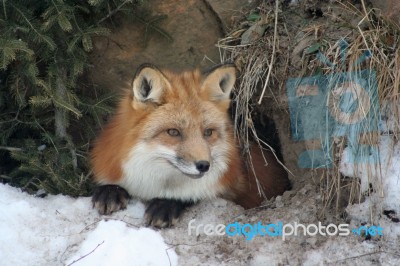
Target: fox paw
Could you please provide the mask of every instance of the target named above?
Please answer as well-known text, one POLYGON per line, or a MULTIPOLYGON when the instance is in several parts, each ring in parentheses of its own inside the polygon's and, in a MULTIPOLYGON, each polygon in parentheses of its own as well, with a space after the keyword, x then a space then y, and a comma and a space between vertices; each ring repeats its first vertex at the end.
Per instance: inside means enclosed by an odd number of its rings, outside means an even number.
POLYGON ((93 207, 97 209, 101 215, 108 215, 114 212, 119 210, 126 209, 128 203, 130 198, 129 194, 126 190, 121 187, 117 185, 102 185, 95 188, 92 198, 93 207))
POLYGON ((147 226, 151 226, 159 228, 164 228, 172 226, 176 224, 180 215, 185 208, 193 204, 192 202, 184 202, 179 200, 163 199, 156 199, 151 200, 148 204, 145 213, 145 222, 147 226))

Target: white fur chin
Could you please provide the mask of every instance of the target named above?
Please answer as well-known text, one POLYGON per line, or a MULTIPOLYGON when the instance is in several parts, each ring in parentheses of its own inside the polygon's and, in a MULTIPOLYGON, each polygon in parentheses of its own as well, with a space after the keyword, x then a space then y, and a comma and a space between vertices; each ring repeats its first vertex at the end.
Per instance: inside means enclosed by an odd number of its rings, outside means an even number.
MULTIPOLYGON (((176 158, 172 158, 172 160, 170 160, 171 163, 184 174, 186 174, 192 176, 200 175, 201 173, 201 172, 197 170, 194 164, 190 165, 185 164, 176 160, 176 158)), ((173 156, 175 157, 175 155, 173 156)))
POLYGON ((214 147, 211 152, 211 156, 218 159, 211 162, 211 167, 201 178, 192 178, 184 174, 169 162, 176 157, 175 152, 164 146, 151 146, 144 143, 139 143, 130 153, 122 168, 124 177, 118 184, 127 190, 132 196, 147 200, 154 198, 167 198, 185 200, 199 200, 207 198, 214 198, 223 191, 223 187, 219 184, 219 180, 227 170, 228 162, 223 159, 227 158, 227 148, 224 144, 214 147))

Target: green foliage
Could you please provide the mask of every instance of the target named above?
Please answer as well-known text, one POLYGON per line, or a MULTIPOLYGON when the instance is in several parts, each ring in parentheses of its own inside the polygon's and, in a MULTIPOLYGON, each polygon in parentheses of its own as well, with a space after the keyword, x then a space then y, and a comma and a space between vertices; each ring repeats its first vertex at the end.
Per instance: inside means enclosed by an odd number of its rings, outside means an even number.
MULTIPOLYGON (((89 65, 88 54, 93 48, 93 38, 97 36, 107 36, 110 31, 107 26, 114 16, 123 12, 135 17, 135 11, 140 1, 118 0, 109 1, 101 0, 52 0, 40 1, 14 0, 1 2, 0 9, 0 170, 0 180, 34 191, 41 188, 51 193, 62 193, 76 196, 90 194, 91 187, 88 160, 89 143, 93 139, 98 128, 112 109, 113 96, 84 82, 83 75, 89 65)), ((157 20, 145 25, 167 37, 170 36, 154 25, 157 20)))
MULTIPOLYGON (((90 183, 88 177, 81 170, 79 174, 74 168, 74 158, 71 154, 71 147, 66 143, 54 143, 54 147, 45 145, 37 146, 37 141, 33 139, 25 139, 23 152, 19 151, 11 151, 12 158, 20 162, 20 166, 10 173, 11 178, 22 187, 29 188, 35 190, 41 188, 50 193, 62 193, 74 196, 85 194, 90 190, 90 183)), ((55 136, 48 136, 46 137, 56 139, 55 136)))
POLYGON ((257 12, 252 12, 254 13, 249 14, 247 18, 248 21, 255 22, 261 19, 261 15, 257 12))

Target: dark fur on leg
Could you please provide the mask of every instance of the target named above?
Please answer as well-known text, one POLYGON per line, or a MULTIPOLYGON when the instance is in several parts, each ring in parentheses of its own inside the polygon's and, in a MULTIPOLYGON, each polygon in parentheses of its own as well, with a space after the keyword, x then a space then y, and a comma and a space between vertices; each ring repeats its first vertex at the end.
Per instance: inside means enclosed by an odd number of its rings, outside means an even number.
POLYGON ((126 190, 121 187, 117 185, 102 185, 95 188, 92 198, 93 207, 97 209, 101 215, 108 215, 114 212, 119 210, 126 209, 128 203, 130 199, 130 195, 126 190))
POLYGON ((156 198, 149 201, 145 213, 145 221, 147 226, 151 226, 160 228, 164 228, 169 227, 177 223, 179 217, 184 210, 188 207, 194 204, 194 202, 186 202, 178 200, 168 199, 160 199, 156 198))

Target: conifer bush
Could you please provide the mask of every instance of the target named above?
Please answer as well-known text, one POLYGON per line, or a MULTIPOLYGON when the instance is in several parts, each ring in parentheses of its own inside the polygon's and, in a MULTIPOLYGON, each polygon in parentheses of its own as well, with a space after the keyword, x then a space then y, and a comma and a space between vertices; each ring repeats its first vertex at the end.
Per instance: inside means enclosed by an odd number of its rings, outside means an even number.
POLYGON ((84 81, 83 76, 89 65, 88 56, 93 47, 93 38, 97 36, 106 36, 111 31, 107 26, 115 15, 123 13, 135 16, 135 11, 140 2, 129 0, 106 1, 102 0, 45 0, 41 1, 13 0, 0 3, 0 181, 21 187, 28 191, 33 192, 43 188, 46 193, 61 193, 76 196, 89 194, 91 190, 90 173, 88 162, 88 155, 90 144, 107 114, 111 113, 113 96, 84 81))

